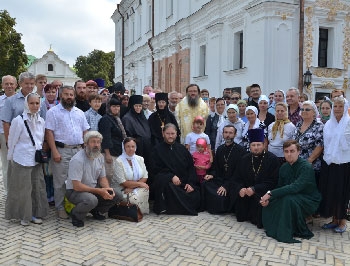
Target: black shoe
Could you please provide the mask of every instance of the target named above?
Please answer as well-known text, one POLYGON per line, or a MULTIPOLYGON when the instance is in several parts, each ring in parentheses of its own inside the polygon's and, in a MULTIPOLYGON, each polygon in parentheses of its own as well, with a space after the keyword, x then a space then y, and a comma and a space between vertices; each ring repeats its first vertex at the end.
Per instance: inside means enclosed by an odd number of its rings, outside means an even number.
POLYGON ((93 210, 92 210, 89 212, 93 215, 94 219, 99 220, 101 221, 106 219, 106 217, 98 212, 99 211, 93 210))
POLYGON ((72 222, 73 226, 80 227, 84 227, 84 221, 77 219, 75 215, 73 214, 71 214, 72 220, 72 222))

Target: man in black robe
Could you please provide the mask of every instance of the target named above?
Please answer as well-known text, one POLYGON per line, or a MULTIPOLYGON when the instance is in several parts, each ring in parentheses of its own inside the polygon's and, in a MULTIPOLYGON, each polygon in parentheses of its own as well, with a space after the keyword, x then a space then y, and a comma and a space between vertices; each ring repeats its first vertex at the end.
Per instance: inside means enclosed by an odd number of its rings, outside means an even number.
POLYGON ((164 142, 157 145, 154 150, 152 158, 154 164, 153 171, 155 173, 154 180, 151 188, 154 194, 154 212, 158 214, 164 213, 171 214, 196 215, 200 204, 200 193, 197 184, 197 178, 192 157, 188 150, 182 145, 176 142, 177 132, 176 125, 169 123, 164 126, 163 131, 164 142))
POLYGON ((248 132, 248 136, 250 144, 250 152, 242 157, 240 162, 234 173, 234 187, 236 198, 235 209, 236 217, 238 222, 249 221, 257 225, 258 228, 262 228, 262 208, 260 204, 260 199, 266 192, 275 188, 278 180, 278 173, 280 164, 278 158, 272 153, 264 150, 264 133, 263 129, 250 129, 248 132))
POLYGON ((233 179, 233 175, 241 157, 247 152, 242 146, 241 146, 233 142, 236 134, 236 128, 232 125, 226 125, 223 129, 223 138, 226 142, 218 147, 210 175, 206 175, 204 178, 206 181, 202 183, 201 196, 203 210, 206 210, 210 213, 223 213, 233 211, 234 202, 233 179))

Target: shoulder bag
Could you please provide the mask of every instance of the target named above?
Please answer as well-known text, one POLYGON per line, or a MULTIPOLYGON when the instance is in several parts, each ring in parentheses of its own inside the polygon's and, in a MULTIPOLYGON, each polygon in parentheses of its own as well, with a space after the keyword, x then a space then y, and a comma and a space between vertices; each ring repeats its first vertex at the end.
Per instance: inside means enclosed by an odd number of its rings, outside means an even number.
POLYGON ((125 220, 133 222, 139 222, 143 219, 143 215, 140 209, 137 204, 131 204, 129 198, 129 194, 127 194, 127 201, 122 201, 118 203, 109 209, 108 213, 108 217, 121 220, 125 220))

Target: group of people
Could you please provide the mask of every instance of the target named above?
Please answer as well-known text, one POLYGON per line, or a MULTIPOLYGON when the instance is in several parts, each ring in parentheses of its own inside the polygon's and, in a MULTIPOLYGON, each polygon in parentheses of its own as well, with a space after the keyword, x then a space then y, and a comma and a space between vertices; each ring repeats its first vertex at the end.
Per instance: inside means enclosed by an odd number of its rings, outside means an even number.
POLYGON ((348 111, 349 105, 342 90, 334 89, 330 99, 321 100, 318 106, 312 101, 301 101, 299 90, 292 88, 286 91, 278 90, 267 98, 257 83, 247 87, 247 98, 242 100, 240 92, 225 89, 221 98, 208 97, 210 92, 193 83, 186 87, 184 97, 176 91, 165 93, 148 86, 144 88, 143 95, 128 96, 122 83, 117 83, 107 88, 93 80, 86 82, 79 80, 73 86, 64 86, 58 81, 48 84, 45 75, 34 76, 25 71, 19 77, 20 90, 16 93, 17 81, 15 77, 5 76, 1 79, 5 94, 0 97, 1 143, 3 173, 6 196, 5 215, 7 219, 17 219, 24 227, 31 222, 40 224, 48 212, 49 203, 55 206, 58 218, 65 219, 69 218, 65 209, 65 200, 73 204, 70 214, 73 226, 82 227, 88 212, 97 220, 104 220, 109 209, 119 201, 129 201, 138 205, 144 214, 149 213, 149 199, 154 200, 153 209, 155 213, 197 215, 200 210, 215 214, 234 212, 238 222, 249 221, 266 230, 267 235, 284 242, 299 242, 294 237, 309 238, 313 235, 306 225, 310 217, 332 217, 332 221, 321 227, 341 233, 346 230, 346 213, 350 196, 350 119, 348 111), (35 152, 42 149, 49 152, 51 158, 48 163, 35 162, 35 152))

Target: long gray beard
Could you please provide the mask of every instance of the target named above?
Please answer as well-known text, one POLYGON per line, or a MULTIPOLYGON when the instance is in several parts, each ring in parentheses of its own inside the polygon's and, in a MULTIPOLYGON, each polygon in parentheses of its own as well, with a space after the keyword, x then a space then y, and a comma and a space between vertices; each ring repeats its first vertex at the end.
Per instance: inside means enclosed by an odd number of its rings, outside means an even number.
POLYGON ((85 147, 85 151, 88 157, 92 159, 94 159, 98 158, 101 154, 101 153, 100 149, 94 149, 96 148, 91 149, 87 147, 85 147))
POLYGON ((69 103, 64 100, 62 98, 60 102, 64 109, 69 109, 73 108, 76 102, 74 99, 71 103, 69 103))
POLYGON ((199 103, 199 96, 194 97, 196 98, 192 98, 189 96, 187 97, 188 105, 191 107, 197 107, 199 103))

